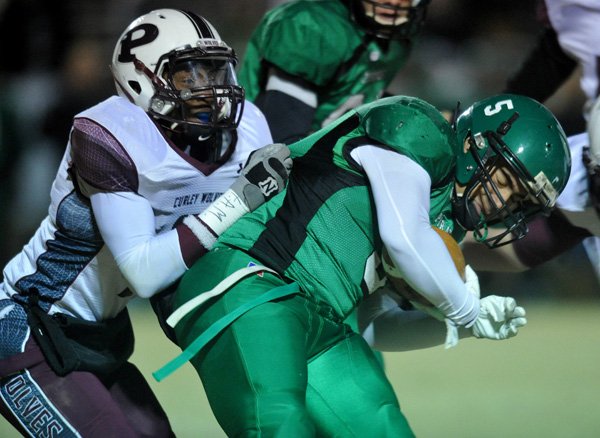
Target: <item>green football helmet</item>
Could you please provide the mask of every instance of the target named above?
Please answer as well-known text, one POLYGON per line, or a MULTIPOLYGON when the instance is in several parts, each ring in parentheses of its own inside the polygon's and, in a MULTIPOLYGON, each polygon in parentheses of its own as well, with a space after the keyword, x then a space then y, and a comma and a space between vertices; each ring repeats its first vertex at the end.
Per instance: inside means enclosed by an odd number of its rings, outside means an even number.
POLYGON ((461 193, 455 190, 453 197, 453 211, 457 221, 464 228, 473 232, 476 239, 490 247, 497 247, 524 237, 528 231, 527 222, 531 217, 540 213, 548 215, 566 184, 570 173, 571 159, 566 136, 558 121, 548 109, 538 102, 525 96, 504 94, 491 97, 475 103, 456 118, 455 127, 458 141, 461 146, 467 141, 470 147, 461 150, 457 158, 456 181, 465 190, 461 193), (526 195, 516 199, 504 199, 497 184, 492 180, 491 170, 499 167, 508 170, 526 195), (476 193, 484 193, 493 211, 481 212, 473 202, 476 193), (500 233, 488 238, 488 227, 500 228, 500 233))

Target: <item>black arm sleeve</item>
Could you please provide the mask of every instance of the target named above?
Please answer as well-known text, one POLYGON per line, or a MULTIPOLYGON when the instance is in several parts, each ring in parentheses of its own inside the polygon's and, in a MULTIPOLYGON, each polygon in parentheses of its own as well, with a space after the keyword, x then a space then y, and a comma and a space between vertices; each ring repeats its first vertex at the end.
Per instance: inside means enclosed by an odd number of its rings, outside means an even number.
POLYGON ((316 109, 289 95, 275 90, 269 90, 260 92, 255 102, 258 108, 264 113, 271 131, 274 142, 289 144, 294 142, 304 137, 310 133, 312 122, 316 109))
POLYGON ((566 80, 576 68, 577 62, 563 51, 558 42, 556 32, 548 26, 539 37, 537 44, 523 63, 518 71, 509 78, 504 92, 525 95, 542 102, 551 96, 566 80))
POLYGON ((541 264, 570 249, 581 242, 584 239, 591 236, 588 230, 573 225, 568 220, 561 212, 555 209, 549 217, 539 216, 532 220, 528 225, 529 231, 524 238, 513 243, 513 247, 521 263, 530 268, 541 264))

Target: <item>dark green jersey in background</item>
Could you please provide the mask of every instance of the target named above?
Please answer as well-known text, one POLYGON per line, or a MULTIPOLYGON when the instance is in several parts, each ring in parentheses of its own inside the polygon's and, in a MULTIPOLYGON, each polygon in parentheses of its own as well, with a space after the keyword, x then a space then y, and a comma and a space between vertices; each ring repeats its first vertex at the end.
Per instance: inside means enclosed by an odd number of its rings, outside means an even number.
POLYGON ((292 76, 300 79, 316 92, 319 99, 311 130, 316 130, 353 108, 381 97, 396 74, 405 63, 413 44, 408 40, 400 41, 378 40, 366 34, 351 20, 348 8, 339 0, 300 0, 284 4, 269 11, 255 30, 248 44, 239 75, 239 82, 245 88, 247 98, 253 102, 264 87, 270 65, 292 76))

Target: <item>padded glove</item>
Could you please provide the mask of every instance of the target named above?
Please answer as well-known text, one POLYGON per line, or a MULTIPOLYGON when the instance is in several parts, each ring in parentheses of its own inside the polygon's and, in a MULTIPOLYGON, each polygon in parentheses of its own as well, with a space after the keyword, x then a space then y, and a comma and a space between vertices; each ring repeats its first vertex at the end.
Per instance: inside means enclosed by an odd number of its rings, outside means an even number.
POLYGON ((218 237, 244 214, 254 210, 283 190, 292 167, 289 148, 283 144, 271 144, 252 152, 249 156, 245 166, 242 170, 240 175, 227 191, 216 200, 199 215, 188 215, 183 220, 183 224, 189 228, 206 249, 211 249, 218 237))
POLYGON ((230 188, 246 205, 249 211, 253 211, 267 200, 271 198, 282 191, 287 181, 292 165, 292 161, 288 147, 284 144, 278 143, 265 146, 251 153, 240 175, 230 188))
POLYGON ((496 340, 508 339, 517 335, 519 329, 527 324, 525 308, 516 305, 514 298, 491 295, 485 297, 480 300, 480 312, 479 316, 471 328, 473 335, 478 338, 484 338, 496 340))

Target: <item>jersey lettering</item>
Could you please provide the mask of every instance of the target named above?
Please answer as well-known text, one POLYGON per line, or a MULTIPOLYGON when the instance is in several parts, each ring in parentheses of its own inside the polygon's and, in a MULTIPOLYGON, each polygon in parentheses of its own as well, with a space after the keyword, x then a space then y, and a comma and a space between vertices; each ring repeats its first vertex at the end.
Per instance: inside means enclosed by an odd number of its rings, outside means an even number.
POLYGON ((276 193, 278 186, 277 181, 272 177, 268 177, 267 179, 258 182, 258 185, 261 191, 266 198, 268 198, 272 195, 276 193))
POLYGON ((199 195, 198 193, 190 195, 185 195, 180 197, 176 197, 174 202, 173 207, 174 208, 185 206, 194 205, 198 199, 199 195))
POLYGON ((69 427, 60 415, 52 407, 43 396, 36 389, 32 389, 31 383, 26 381, 30 379, 26 373, 15 377, 7 382, 5 386, 1 389, 2 397, 10 408, 17 412, 22 420, 25 420, 23 425, 37 436, 46 437, 58 436, 69 427))
POLYGON ((120 44, 121 50, 118 57, 118 61, 124 63, 133 62, 136 56, 130 52, 135 48, 152 42, 158 37, 159 31, 157 26, 149 23, 144 23, 134 28, 125 34, 120 44), (134 34, 137 32, 139 36, 134 39, 134 34), (143 32, 140 36, 139 32, 143 32))

